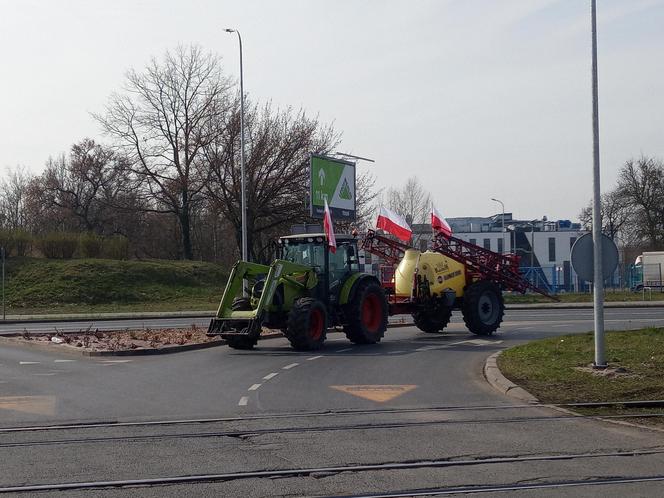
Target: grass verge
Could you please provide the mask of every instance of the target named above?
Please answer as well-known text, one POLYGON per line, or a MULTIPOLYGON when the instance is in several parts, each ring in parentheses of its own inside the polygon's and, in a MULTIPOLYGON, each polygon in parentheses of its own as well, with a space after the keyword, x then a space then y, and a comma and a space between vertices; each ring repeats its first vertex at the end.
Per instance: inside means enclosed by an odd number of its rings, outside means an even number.
MULTIPOLYGON (((543 402, 557 404, 579 402, 657 400, 664 400, 664 328, 648 328, 634 331, 615 331, 606 333, 607 362, 610 368, 603 372, 590 368, 594 355, 594 343, 592 333, 562 336, 536 341, 509 349, 499 356, 498 365, 504 376, 531 393, 543 402)), ((582 413, 598 415, 660 413, 664 412, 663 408, 636 409, 617 406, 609 408, 587 408, 576 410, 582 413)), ((637 419, 641 423, 664 427, 664 416, 659 418, 637 419)))
MULTIPOLYGON (((641 292, 619 291, 607 291, 604 295, 605 302, 635 302, 644 301, 644 296, 641 292)), ((509 304, 523 304, 546 303, 551 303, 552 301, 544 296, 532 293, 523 295, 517 294, 505 294, 505 302, 509 304)), ((593 293, 561 293, 556 296, 564 303, 579 303, 587 302, 589 303, 593 301, 593 293)), ((664 293, 656 291, 651 294, 645 293, 645 301, 664 301, 664 293)))
POLYGON ((146 261, 124 261, 93 259, 67 260, 51 260, 24 258, 14 258, 9 261, 7 283, 7 314, 113 312, 148 311, 215 310, 219 302, 227 277, 227 272, 218 265, 203 262, 150 260, 146 261))

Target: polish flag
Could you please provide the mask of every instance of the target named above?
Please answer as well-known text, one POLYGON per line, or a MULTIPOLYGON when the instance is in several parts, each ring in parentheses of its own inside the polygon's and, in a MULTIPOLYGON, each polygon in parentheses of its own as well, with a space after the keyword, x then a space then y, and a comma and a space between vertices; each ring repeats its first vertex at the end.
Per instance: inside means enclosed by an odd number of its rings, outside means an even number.
POLYGON ((376 227, 384 230, 394 235, 401 240, 408 242, 411 238, 412 232, 411 228, 403 217, 387 208, 381 206, 376 223, 376 227))
POLYGON ((452 234, 452 230, 450 226, 437 210, 432 203, 431 210, 431 222, 432 228, 436 231, 440 232, 447 237, 450 237, 452 234))
POLYGON ((331 252, 335 254, 337 246, 334 231, 332 219, 328 204, 326 198, 324 201, 324 229, 328 243, 328 247, 331 252))

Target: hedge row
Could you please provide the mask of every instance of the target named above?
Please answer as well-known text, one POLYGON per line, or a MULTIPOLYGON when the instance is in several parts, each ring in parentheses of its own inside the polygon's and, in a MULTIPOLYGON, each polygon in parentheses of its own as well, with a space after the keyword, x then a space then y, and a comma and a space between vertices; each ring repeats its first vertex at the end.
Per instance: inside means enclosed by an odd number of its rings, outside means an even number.
POLYGON ((34 235, 22 230, 0 230, 0 246, 4 247, 7 256, 17 256, 21 257, 38 255, 39 252, 43 257, 53 259, 71 259, 75 257, 86 258, 101 258, 121 260, 129 259, 129 242, 126 237, 117 235, 106 237, 91 233, 51 232, 39 235, 34 235))

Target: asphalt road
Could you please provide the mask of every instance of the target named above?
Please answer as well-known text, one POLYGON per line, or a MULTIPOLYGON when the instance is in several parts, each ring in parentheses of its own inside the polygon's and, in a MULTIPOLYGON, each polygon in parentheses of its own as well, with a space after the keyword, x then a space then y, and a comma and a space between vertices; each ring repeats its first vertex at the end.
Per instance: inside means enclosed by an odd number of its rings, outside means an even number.
MULTIPOLYGON (((155 357, 97 358, 64 355, 19 347, 2 347, 0 354, 0 487, 110 481, 153 479, 137 487, 91 488, 41 491, 40 495, 95 496, 337 496, 370 495, 418 490, 431 494, 518 496, 657 496, 664 480, 664 434, 571 416, 544 406, 524 406, 494 391, 482 378, 483 362, 492 352, 534 338, 591 330, 592 310, 510 310, 499 333, 490 339, 469 335, 456 316, 444 335, 424 334, 411 327, 390 329, 381 344, 361 347, 350 345, 342 334, 330 333, 326 349, 316 353, 294 353, 283 338, 262 341, 255 351, 241 352, 223 347, 155 357)), ((606 326, 612 330, 664 324, 664 308, 606 310, 606 326)), ((159 321, 93 323, 94 328, 158 327, 159 321)), ((87 324, 57 324, 59 330, 87 328, 87 324)), ((37 330, 54 324, 29 324, 37 330)), ((31 487, 12 490, 34 492, 31 487)))

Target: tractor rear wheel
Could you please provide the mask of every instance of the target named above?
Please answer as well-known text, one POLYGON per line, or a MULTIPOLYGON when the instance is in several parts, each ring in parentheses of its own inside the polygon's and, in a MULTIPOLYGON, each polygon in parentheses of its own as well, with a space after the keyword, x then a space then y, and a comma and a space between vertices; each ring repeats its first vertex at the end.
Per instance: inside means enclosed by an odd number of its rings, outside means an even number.
POLYGON ((304 297, 296 300, 288 316, 288 324, 286 332, 286 336, 294 349, 303 351, 316 350, 321 348, 326 338, 327 326, 327 313, 325 305, 321 302, 313 298, 304 297))
POLYGON ((412 315, 415 325, 422 331, 428 333, 435 333, 442 332, 444 328, 448 325, 451 318, 452 308, 439 306, 432 310, 422 311, 415 311, 412 315))
POLYGON ((499 287, 496 283, 486 280, 482 280, 474 283, 468 286, 464 293, 462 309, 463 317, 465 323, 469 331, 478 335, 491 335, 499 328, 503 318, 504 312, 504 302, 502 294, 499 287))
MULTIPOLYGON (((245 350, 250 350, 258 343, 258 337, 254 337, 248 334, 247 335, 235 336, 226 339, 228 346, 234 349, 245 350)), ((249 298, 242 297, 240 298, 235 298, 231 306, 231 311, 251 311, 252 309, 249 298)))
POLYGON ((384 335, 387 327, 388 315, 388 306, 383 289, 379 284, 371 280, 365 280, 364 282, 360 282, 353 299, 345 308, 346 322, 344 326, 344 332, 349 340, 356 344, 371 344, 378 343, 384 335))

